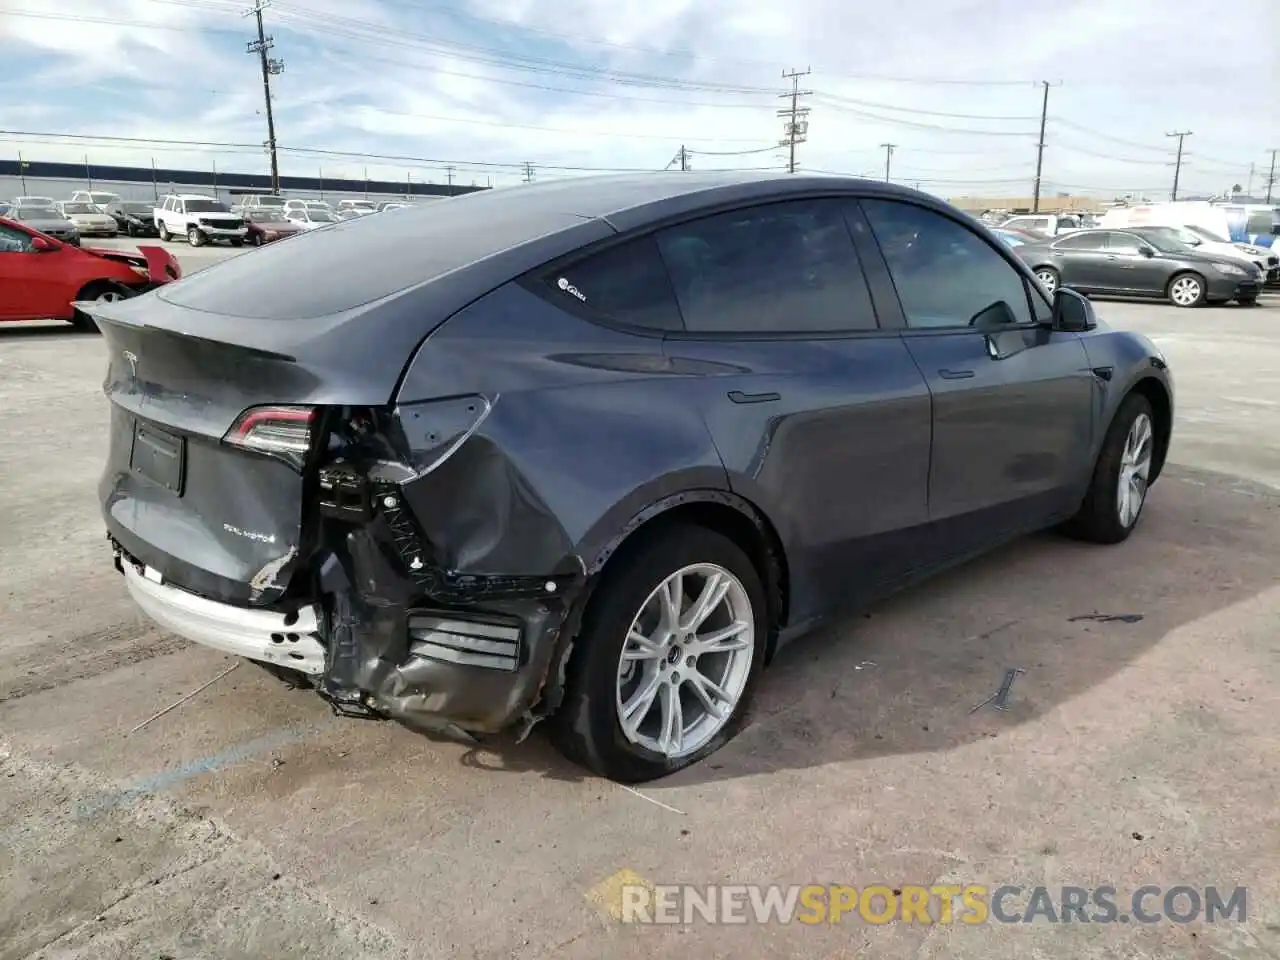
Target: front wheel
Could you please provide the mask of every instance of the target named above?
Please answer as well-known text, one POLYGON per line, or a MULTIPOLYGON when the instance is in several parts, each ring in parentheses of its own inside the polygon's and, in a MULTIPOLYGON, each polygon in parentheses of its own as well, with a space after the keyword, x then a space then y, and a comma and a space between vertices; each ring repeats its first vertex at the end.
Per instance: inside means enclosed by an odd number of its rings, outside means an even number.
POLYGON ((626 564, 609 568, 591 601, 570 660, 565 700, 552 722, 552 736, 565 756, 612 780, 635 783, 655 779, 694 763, 718 749, 740 729, 763 662, 768 626, 762 579, 746 554, 730 539, 702 527, 682 526, 669 529, 623 559, 626 564))
POLYGON ((1236 303, 1243 307, 1253 307, 1257 305, 1257 299, 1256 295, 1251 297, 1239 298, 1236 303))
POLYGON ((193 247, 201 247, 205 242, 205 238, 202 232, 197 227, 191 226, 188 231, 188 242, 193 247))
POLYGON ((238 248, 243 246, 244 240, 241 238, 232 238, 230 241, 230 245, 234 248, 238 248))
POLYGON ((1060 283, 1060 277, 1057 271, 1052 268, 1046 267, 1040 267, 1034 272, 1037 279, 1049 294, 1054 294, 1060 283))
POLYGON ((1168 299, 1176 306, 1182 308, 1190 308, 1197 307, 1204 303, 1206 298, 1206 289, 1204 280, 1198 275, 1190 273, 1183 273, 1172 278, 1166 291, 1168 299))
POLYGON ((1144 507, 1154 461, 1155 443, 1154 417, 1150 401, 1138 394, 1131 394, 1122 403, 1106 435, 1086 497, 1079 511, 1065 526, 1065 531, 1074 536, 1097 543, 1112 544, 1126 540, 1136 525, 1144 507))

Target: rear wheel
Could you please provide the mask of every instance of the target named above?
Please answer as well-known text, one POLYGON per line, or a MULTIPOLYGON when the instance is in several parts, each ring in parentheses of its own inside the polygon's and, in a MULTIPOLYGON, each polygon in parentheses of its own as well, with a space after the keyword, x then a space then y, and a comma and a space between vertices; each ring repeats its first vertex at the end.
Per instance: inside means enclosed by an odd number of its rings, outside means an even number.
POLYGON ((1154 417, 1150 401, 1136 393, 1128 396, 1122 403, 1106 435, 1088 491, 1079 511, 1064 527, 1065 532, 1078 538, 1105 544, 1117 543, 1127 539, 1137 523, 1144 505, 1154 461, 1155 441, 1154 417))
POLYGON ((165 223, 161 221, 158 226, 158 235, 160 240, 167 242, 171 239, 171 235, 165 223))
MULTIPOLYGON (((95 283, 83 289, 76 297, 76 301, 89 301, 97 303, 110 303, 130 298, 135 295, 133 291, 127 288, 108 283, 95 283)), ((74 327, 85 332, 97 332, 98 328, 93 320, 89 315, 77 310, 71 322, 74 327)))
POLYGON ((565 702, 552 720, 552 735, 564 755, 603 776, 622 782, 644 782, 689 766, 718 749, 740 729, 763 662, 768 626, 764 591, 759 574, 746 554, 728 538, 701 527, 679 526, 662 533, 606 572, 590 603, 570 661, 565 702))
POLYGON ((1035 274, 1036 278, 1050 295, 1054 293, 1060 284, 1060 277, 1058 273, 1055 269, 1048 267, 1041 267, 1036 269, 1035 274))
POLYGON ((1206 300, 1206 286, 1204 280, 1199 275, 1192 273, 1183 273, 1177 275, 1170 280, 1166 292, 1169 300, 1176 306, 1183 308, 1191 308, 1201 306, 1206 300))

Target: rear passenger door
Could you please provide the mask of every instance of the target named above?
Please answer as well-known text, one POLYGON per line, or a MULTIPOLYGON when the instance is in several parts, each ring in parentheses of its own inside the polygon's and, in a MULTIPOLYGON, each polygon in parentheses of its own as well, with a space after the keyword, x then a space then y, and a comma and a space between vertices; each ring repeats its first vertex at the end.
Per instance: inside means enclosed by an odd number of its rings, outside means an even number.
POLYGON ((671 384, 700 410, 727 469, 733 490, 762 507, 780 528, 792 569, 791 619, 795 622, 871 595, 915 565, 915 537, 926 525, 930 424, 929 390, 899 335, 878 328, 876 309, 850 229, 867 230, 862 220, 846 221, 844 200, 816 199, 762 204, 685 222, 658 232, 655 240, 679 305, 684 329, 667 333, 664 347, 673 365, 692 372, 671 384))
POLYGON ((1114 281, 1108 274, 1110 266, 1105 248, 1105 233, 1100 230, 1068 235, 1057 241, 1052 246, 1060 273, 1062 285, 1085 290, 1105 290, 1114 281))

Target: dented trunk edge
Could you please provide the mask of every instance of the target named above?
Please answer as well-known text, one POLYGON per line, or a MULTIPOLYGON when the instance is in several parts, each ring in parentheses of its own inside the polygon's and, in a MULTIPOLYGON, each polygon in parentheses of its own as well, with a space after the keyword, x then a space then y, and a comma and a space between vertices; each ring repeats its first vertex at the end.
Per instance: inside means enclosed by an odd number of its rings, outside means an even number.
POLYGON ((478 432, 498 398, 472 396, 385 408, 325 408, 307 497, 300 547, 262 575, 267 580, 299 556, 281 602, 315 602, 321 610, 319 638, 325 649, 324 671, 310 682, 338 714, 396 720, 412 727, 458 734, 493 733, 517 724, 526 732, 559 704, 568 645, 584 600, 587 571, 558 522, 496 443, 478 432))

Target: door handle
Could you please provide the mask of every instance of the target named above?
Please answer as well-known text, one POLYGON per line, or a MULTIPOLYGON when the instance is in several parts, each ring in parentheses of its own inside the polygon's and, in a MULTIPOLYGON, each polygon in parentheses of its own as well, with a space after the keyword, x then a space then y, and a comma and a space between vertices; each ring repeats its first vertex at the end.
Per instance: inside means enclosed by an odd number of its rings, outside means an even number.
POLYGON ((954 380, 971 378, 975 375, 973 370, 963 370, 941 369, 938 372, 943 379, 954 380))
POLYGON ((767 402, 779 401, 781 398, 780 394, 775 392, 747 393, 737 390, 728 391, 728 397, 732 402, 740 404, 762 403, 767 402))

